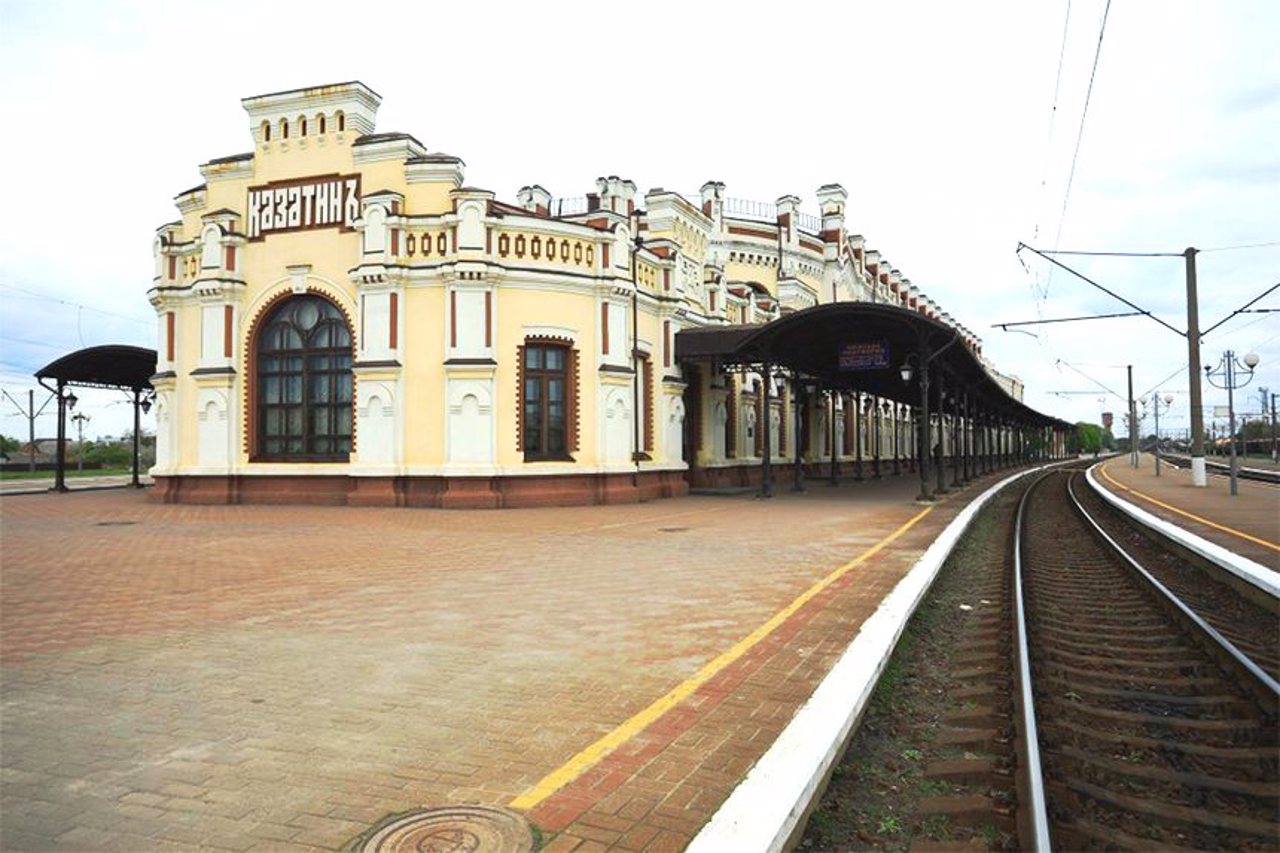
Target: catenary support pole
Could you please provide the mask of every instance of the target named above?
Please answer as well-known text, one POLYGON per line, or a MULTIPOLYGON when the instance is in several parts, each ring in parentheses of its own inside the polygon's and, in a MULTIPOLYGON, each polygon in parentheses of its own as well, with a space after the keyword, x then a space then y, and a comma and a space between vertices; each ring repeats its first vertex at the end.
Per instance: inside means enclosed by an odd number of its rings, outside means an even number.
POLYGON ((1188 369, 1191 428, 1191 469, 1193 486, 1204 488, 1207 484, 1205 463, 1204 432, 1201 386, 1200 334, 1199 330, 1196 264, 1195 258, 1197 250, 1191 246, 1184 250, 1187 302, 1188 329, 1187 334, 1189 364, 1188 369))
POLYGON ((1133 392, 1133 384, 1132 365, 1127 365, 1128 389, 1129 435, 1130 451, 1130 461, 1131 467, 1138 468, 1138 437, 1139 429, 1136 416, 1136 409, 1133 392))

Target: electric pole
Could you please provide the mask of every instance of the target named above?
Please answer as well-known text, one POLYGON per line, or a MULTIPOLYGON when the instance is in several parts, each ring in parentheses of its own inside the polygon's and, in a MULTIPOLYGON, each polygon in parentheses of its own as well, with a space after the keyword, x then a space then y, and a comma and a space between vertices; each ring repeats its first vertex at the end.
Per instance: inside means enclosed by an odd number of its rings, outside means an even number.
POLYGON ((1195 257, 1197 252, 1195 248, 1189 247, 1184 250, 1187 299, 1188 328, 1187 335, 1189 362, 1189 384, 1192 446, 1191 451, 1191 462, 1192 482, 1194 487, 1207 487, 1207 482, 1204 452, 1204 429, 1202 411, 1200 345, 1200 335, 1198 317, 1198 304, 1195 257))
POLYGON ((24 409, 20 403, 5 390, 0 389, 0 393, 12 403, 17 409, 19 414, 28 419, 29 431, 29 440, 28 444, 29 458, 29 471, 34 472, 36 468, 36 458, 35 421, 54 397, 51 393, 37 411, 34 406, 34 390, 28 390, 28 406, 24 409))
POLYGON ((1133 388, 1132 365, 1127 365, 1128 385, 1128 407, 1129 423, 1130 459, 1132 467, 1137 468, 1139 464, 1137 435, 1138 431, 1135 403, 1133 395, 1133 388))

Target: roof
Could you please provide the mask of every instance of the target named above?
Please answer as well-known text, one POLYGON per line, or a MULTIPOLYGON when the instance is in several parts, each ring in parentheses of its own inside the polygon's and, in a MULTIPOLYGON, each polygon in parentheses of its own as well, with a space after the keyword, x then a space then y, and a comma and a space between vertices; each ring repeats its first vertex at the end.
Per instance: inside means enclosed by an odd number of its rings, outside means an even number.
MULTIPOLYGON (((1065 422, 1033 410, 1008 394, 964 343, 962 335, 953 328, 914 311, 885 303, 841 302, 809 307, 763 325, 718 326, 684 329, 676 334, 676 357, 682 360, 716 360, 723 364, 760 364, 767 361, 818 379, 826 387, 846 391, 860 391, 912 405, 920 400, 917 382, 903 383, 899 368, 914 354, 918 363, 923 349, 934 355, 933 365, 941 368, 947 393, 961 385, 977 398, 981 405, 1033 424, 1070 426, 1065 422), (888 357, 888 365, 863 369, 841 369, 841 352, 850 344, 882 345, 888 357)), ((931 408, 938 405, 936 380, 931 383, 931 408)))
POLYGON ((37 371, 35 376, 42 379, 49 378, 68 384, 140 390, 151 388, 150 377, 156 372, 157 354, 155 350, 127 345, 104 345, 79 350, 63 356, 37 371))
POLYGON ((385 132, 381 133, 366 134, 359 137, 353 142, 353 147, 355 147, 386 142, 407 140, 423 147, 421 142, 411 135, 406 133, 398 132, 385 132))
POLYGON ((254 159, 254 152, 246 152, 238 154, 214 158, 208 161, 205 165, 215 165, 254 159))

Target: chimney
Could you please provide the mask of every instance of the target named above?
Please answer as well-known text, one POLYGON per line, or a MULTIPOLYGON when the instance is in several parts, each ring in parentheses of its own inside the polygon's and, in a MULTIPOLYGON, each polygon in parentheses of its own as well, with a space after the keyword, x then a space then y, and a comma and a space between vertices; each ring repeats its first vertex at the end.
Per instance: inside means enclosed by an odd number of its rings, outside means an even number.
POLYGON ((517 194, 517 199, 520 206, 527 210, 543 215, 549 215, 551 194, 544 188, 539 185, 535 185, 522 187, 517 194))
POLYGON ((799 233, 797 215, 801 200, 793 195, 785 195, 777 199, 776 204, 778 226, 783 235, 784 244, 789 247, 794 247, 798 245, 799 233))
POLYGON ((819 188, 816 193, 819 205, 822 221, 822 236, 825 242, 837 242, 843 235, 847 191, 838 184, 828 184, 819 188))
POLYGON ((619 178, 617 175, 604 178, 598 178, 596 184, 602 209, 628 217, 634 210, 636 186, 632 181, 619 178))
POLYGON ((700 191, 702 213, 715 222, 718 229, 723 212, 725 186, 722 182, 708 181, 701 186, 700 191))

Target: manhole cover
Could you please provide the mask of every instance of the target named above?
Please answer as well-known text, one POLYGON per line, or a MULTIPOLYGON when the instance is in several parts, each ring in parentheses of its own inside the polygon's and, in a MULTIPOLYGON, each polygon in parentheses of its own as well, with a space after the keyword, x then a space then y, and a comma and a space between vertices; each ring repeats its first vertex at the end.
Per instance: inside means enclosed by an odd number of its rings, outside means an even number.
POLYGON ((106 521, 98 522, 96 526, 125 526, 134 525, 138 523, 137 521, 127 520, 117 520, 115 521, 106 521))
POLYGON ((355 840, 347 849, 361 853, 531 853, 534 841, 529 825, 520 815, 495 807, 476 805, 461 805, 421 809, 391 816, 355 840))

